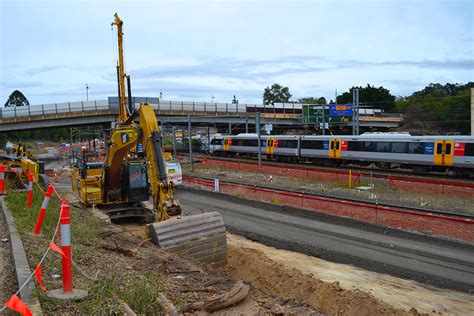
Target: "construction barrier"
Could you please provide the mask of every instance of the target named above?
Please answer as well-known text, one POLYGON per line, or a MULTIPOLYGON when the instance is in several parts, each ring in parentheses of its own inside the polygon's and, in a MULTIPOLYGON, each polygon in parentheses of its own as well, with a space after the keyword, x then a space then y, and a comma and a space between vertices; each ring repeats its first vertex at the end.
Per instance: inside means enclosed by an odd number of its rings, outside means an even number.
POLYGON ((5 174, 6 166, 4 165, 0 165, 0 195, 4 195, 5 193, 5 174))
POLYGON ((70 217, 70 207, 65 203, 61 205, 60 221, 61 241, 61 249, 63 253, 62 257, 63 287, 63 293, 73 293, 72 278, 72 268, 71 245, 71 240, 70 217))
MULTIPOLYGON (((55 227, 53 235, 49 241, 49 245, 39 262, 24 283, 20 285, 18 290, 5 302, 0 310, 0 314, 7 308, 26 316, 32 315, 31 311, 25 303, 18 296, 21 290, 25 288, 34 277, 35 277, 42 290, 45 291, 47 296, 53 297, 59 299, 81 299, 87 295, 87 291, 78 289, 73 289, 72 284, 72 261, 71 238, 70 215, 70 208, 67 204, 67 200, 62 198, 55 189, 52 183, 44 193, 44 198, 34 230, 36 236, 40 231, 49 201, 54 193, 58 197, 61 203, 59 219, 55 227), (51 250, 58 253, 62 256, 62 263, 63 289, 48 291, 42 282, 41 273, 41 265, 51 250), (58 236, 60 230, 61 249, 53 242, 58 236)), ((34 178, 33 174, 29 173, 29 179, 28 191, 28 207, 31 207, 32 197, 33 182, 38 185, 34 178)))
POLYGON ((31 208, 33 195, 33 188, 34 176, 32 172, 28 172, 28 190, 27 207, 30 208, 31 208))
POLYGON ((44 194, 44 198, 35 227, 34 228, 34 235, 38 235, 39 231, 40 231, 49 202, 49 201, 54 190, 54 185, 50 184, 44 194))

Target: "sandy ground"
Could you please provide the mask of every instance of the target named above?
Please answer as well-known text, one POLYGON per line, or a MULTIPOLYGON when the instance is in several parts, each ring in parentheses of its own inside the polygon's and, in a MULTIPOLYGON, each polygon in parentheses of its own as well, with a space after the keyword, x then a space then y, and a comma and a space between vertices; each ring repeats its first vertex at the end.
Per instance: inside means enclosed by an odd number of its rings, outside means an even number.
MULTIPOLYGON (((316 279, 328 284, 336 284, 346 291, 358 291, 368 294, 376 299, 389 305, 405 311, 416 310, 421 313, 453 315, 474 315, 474 296, 467 294, 431 287, 415 282, 361 269, 348 265, 334 263, 301 254, 265 246, 236 235, 229 234, 228 243, 232 253, 246 253, 246 260, 252 260, 251 256, 258 257, 264 256, 269 259, 271 269, 279 264, 287 270, 296 270, 302 273, 306 282, 316 279)), ((320 298, 313 298, 309 297, 307 302, 316 307, 320 298)), ((241 264, 236 273, 232 270, 232 274, 238 275, 240 270, 247 268, 245 264, 241 264)), ((288 288, 288 294, 292 296, 292 289, 288 288)), ((344 302, 339 298, 338 303, 344 302)), ((300 297, 305 301, 305 296, 300 297)), ((370 302, 370 297, 365 301, 370 302)), ((366 304, 363 300, 360 304, 366 304)), ((333 309, 327 312, 333 313, 333 309)), ((231 257, 231 261, 236 259, 231 257)))
MULTIPOLYGON (((276 188, 296 190, 310 193, 323 194, 344 198, 352 198, 361 199, 373 202, 386 203, 406 206, 419 207, 426 209, 474 214, 474 197, 471 199, 452 196, 446 196, 424 193, 401 191, 390 191, 387 183, 375 183, 375 188, 371 190, 366 191, 355 188, 351 189, 342 186, 324 182, 294 178, 290 174, 287 176, 276 176, 251 172, 244 172, 211 167, 201 164, 195 164, 193 173, 189 173, 189 166, 183 165, 184 172, 195 175, 214 179, 218 178, 222 180, 238 181, 246 184, 270 186, 276 188)), ((367 182, 362 184, 367 186, 367 182)))

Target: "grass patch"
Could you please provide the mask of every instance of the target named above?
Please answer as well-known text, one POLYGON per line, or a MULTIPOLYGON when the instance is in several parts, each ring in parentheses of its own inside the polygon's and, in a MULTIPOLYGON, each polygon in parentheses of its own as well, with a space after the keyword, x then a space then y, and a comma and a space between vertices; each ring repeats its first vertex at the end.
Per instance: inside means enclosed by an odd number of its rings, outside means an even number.
MULTIPOLYGON (((124 272, 114 268, 112 260, 109 271, 102 269, 100 278, 94 282, 81 275, 77 269, 73 267, 73 283, 75 288, 87 289, 89 293, 88 297, 79 302, 50 300, 37 286, 36 294, 40 300, 43 310, 45 314, 121 314, 120 301, 124 301, 138 314, 159 314, 156 300, 159 293, 165 291, 164 281, 156 273, 152 273, 132 270, 124 272)), ((32 235, 44 194, 35 186, 33 196, 33 204, 29 210, 26 205, 27 192, 10 192, 6 197, 6 203, 14 218, 16 227, 20 234, 26 250, 30 268, 35 267, 46 250, 57 224, 60 210, 60 200, 51 197, 39 236, 32 235)), ((95 273, 94 260, 106 261, 108 257, 97 257, 97 251, 96 244, 101 242, 100 234, 102 230, 96 221, 95 217, 86 210, 71 207, 71 234, 73 249, 73 260, 83 268, 89 266, 86 270, 91 275, 95 273)), ((56 253, 50 252, 43 263, 42 268, 43 281, 48 289, 62 288, 61 278, 52 278, 54 274, 62 275, 61 258, 56 253)), ((60 246, 59 239, 55 241, 60 246)))

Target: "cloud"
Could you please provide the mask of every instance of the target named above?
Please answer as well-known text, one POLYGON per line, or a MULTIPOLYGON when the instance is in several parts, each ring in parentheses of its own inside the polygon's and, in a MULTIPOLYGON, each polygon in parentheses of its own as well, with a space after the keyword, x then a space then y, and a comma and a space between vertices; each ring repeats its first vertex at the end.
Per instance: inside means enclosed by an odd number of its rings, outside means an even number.
MULTIPOLYGON (((289 86, 294 98, 315 95, 325 95, 331 98, 335 87, 346 89, 351 86, 369 83, 383 85, 398 94, 410 93, 422 85, 426 79, 415 78, 403 79, 402 73, 424 73, 419 69, 430 69, 434 74, 440 71, 453 73, 465 72, 474 68, 474 61, 469 59, 378 61, 368 61, 330 58, 319 56, 285 56, 281 57, 264 59, 213 58, 207 57, 188 59, 161 59, 159 64, 147 67, 140 67, 129 69, 132 79, 132 89, 135 96, 158 96, 161 89, 165 95, 165 99, 192 101, 208 101, 213 94, 218 101, 227 102, 236 94, 243 102, 260 103, 263 89, 275 82, 289 86)), ((14 80, 4 82, 0 84, 6 94, 8 90, 25 88, 32 97, 37 96, 46 103, 85 99, 85 81, 90 85, 89 98, 103 99, 111 95, 116 95, 115 73, 105 66, 91 66, 87 68, 77 68, 60 65, 47 65, 39 67, 26 69, 18 68, 14 80), (54 77, 50 72, 55 71, 54 77), (72 71, 75 75, 69 76, 72 71)))
POLYGON ((66 68, 66 66, 60 65, 51 65, 47 66, 44 66, 33 68, 26 69, 23 71, 25 75, 33 76, 36 75, 41 74, 52 71, 61 69, 66 68))

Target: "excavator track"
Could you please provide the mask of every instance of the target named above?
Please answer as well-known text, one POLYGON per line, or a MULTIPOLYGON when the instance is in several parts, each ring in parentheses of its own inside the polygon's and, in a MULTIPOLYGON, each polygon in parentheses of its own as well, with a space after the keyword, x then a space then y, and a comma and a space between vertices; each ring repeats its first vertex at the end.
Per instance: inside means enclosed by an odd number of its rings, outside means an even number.
POLYGON ((152 223, 148 225, 149 234, 151 241, 160 247, 172 252, 197 261, 214 266, 222 265, 227 263, 227 254, 226 231, 223 219, 220 213, 216 212, 203 213, 205 214, 183 216, 174 218, 161 222, 152 223))

